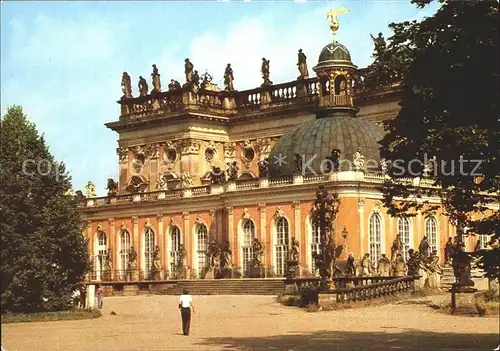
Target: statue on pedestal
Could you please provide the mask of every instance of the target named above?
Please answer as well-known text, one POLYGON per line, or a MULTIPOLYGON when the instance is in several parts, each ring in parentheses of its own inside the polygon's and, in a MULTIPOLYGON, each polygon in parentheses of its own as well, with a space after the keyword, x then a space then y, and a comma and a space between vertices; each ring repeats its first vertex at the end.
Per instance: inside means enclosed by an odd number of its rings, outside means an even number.
POLYGON ((232 250, 231 250, 229 241, 226 240, 223 249, 222 247, 221 258, 221 266, 225 268, 229 268, 232 267, 232 250))
POLYGON ((291 242, 291 244, 289 252, 289 259, 292 261, 299 261, 299 244, 295 237, 292 237, 291 242))
POLYGON ((200 82, 200 75, 199 75, 197 70, 194 70, 194 73, 192 73, 192 80, 191 82, 194 87, 199 88, 200 82))
POLYGON ((378 275, 383 276, 390 276, 391 263, 387 257, 386 258, 386 254, 382 254, 378 262, 378 268, 377 266, 378 275))
POLYGON ((401 238, 400 234, 397 234, 395 239, 393 242, 391 249, 391 260, 394 261, 398 253, 402 254, 404 247, 404 245, 401 239, 401 238))
POLYGON ((190 61, 189 58, 186 58, 185 61, 185 70, 186 84, 185 82, 184 86, 189 86, 192 84, 193 78, 192 79, 194 66, 190 61))
POLYGON ((471 278, 471 258, 460 246, 459 249, 455 249, 454 255, 452 258, 452 265, 454 273, 456 280, 456 284, 459 286, 474 286, 474 283, 471 278))
POLYGON ((135 273, 137 269, 137 254, 133 246, 128 250, 127 275, 129 280, 134 280, 136 275, 135 273))
POLYGON ((234 91, 233 81, 234 81, 233 71, 230 63, 228 63, 224 74, 224 80, 225 90, 228 91, 234 91))
POLYGON ((424 236, 419 246, 420 257, 422 261, 426 262, 430 254, 430 246, 428 242, 427 236, 424 236))
POLYGON ((253 257, 253 262, 252 262, 254 267, 259 267, 262 265, 261 258, 264 252, 263 251, 263 247, 258 238, 254 238, 253 241, 252 245, 253 257))
POLYGON ((345 276, 350 277, 356 276, 356 272, 355 259, 352 253, 349 253, 348 256, 346 265, 344 273, 345 276))
POLYGON ((132 98, 131 78, 127 72, 123 72, 121 83, 122 90, 123 94, 122 99, 127 98, 132 98))
POLYGON ((375 49, 374 47, 375 54, 378 56, 376 57, 380 57, 381 54, 385 52, 386 48, 386 42, 384 38, 382 33, 378 33, 378 37, 376 39, 373 35, 369 34, 372 39, 374 43, 375 49))
POLYGON ((408 270, 408 268, 401 253, 397 253, 392 264, 393 276, 397 277, 401 277, 406 275, 408 270))
POLYGON ((418 276, 419 274, 420 267, 421 265, 418 253, 416 253, 413 249, 409 249, 408 251, 407 268, 407 272, 408 276, 418 276))
POLYGON ((362 268, 361 272, 361 276, 372 276, 374 272, 374 269, 373 264, 370 258, 370 254, 368 253, 366 253, 363 258, 361 262, 361 268, 362 268))
POLYGON ((262 58, 262 63, 261 67, 262 77, 264 81, 265 82, 261 85, 264 86, 268 86, 273 84, 273 82, 269 80, 270 74, 270 70, 269 68, 270 60, 266 60, 266 58, 262 58))
POLYGON ((328 160, 326 172, 328 173, 333 172, 338 172, 340 164, 339 165, 341 150, 339 149, 332 149, 331 153, 326 159, 328 160))
POLYGON ((114 181, 111 177, 107 180, 107 184, 108 196, 116 196, 118 193, 118 182, 114 181))
POLYGON ((158 69, 155 63, 152 66, 153 70, 152 75, 151 73, 153 87, 152 92, 157 93, 161 92, 161 88, 160 75, 158 72, 158 69))
POLYGON ((452 238, 450 237, 449 237, 446 243, 444 251, 445 259, 445 265, 447 265, 451 264, 451 260, 454 253, 454 246, 452 242, 452 238))
POLYGON ((152 259, 153 263, 151 267, 151 273, 150 271, 151 276, 150 279, 153 280, 158 280, 160 277, 159 272, 160 274, 161 266, 161 256, 160 248, 156 245, 153 255, 152 259))
POLYGON ((440 277, 442 274, 442 269, 439 263, 439 258, 437 255, 437 251, 433 250, 428 258, 427 262, 425 263, 425 267, 428 276, 428 280, 427 284, 429 288, 439 288, 440 277))
POLYGON ((261 178, 265 178, 269 177, 269 160, 270 159, 266 158, 265 159, 258 162, 259 176, 261 178))
POLYGON ((141 76, 140 75, 139 80, 138 87, 140 95, 141 96, 147 96, 149 88, 146 80, 141 76))
POLYGON ((181 86, 179 82, 173 79, 171 79, 171 81, 169 85, 168 84, 169 91, 173 91, 180 90, 181 88, 181 86))
POLYGON ((96 188, 94 184, 93 184, 90 180, 86 186, 86 191, 87 197, 96 197, 96 188))
POLYGON ((303 53, 302 49, 299 49, 298 54, 298 64, 297 62, 298 69, 300 74, 297 80, 306 79, 309 77, 308 73, 307 62, 307 58, 305 54, 303 53))
POLYGON ((364 156, 361 152, 361 148, 358 148, 353 157, 353 159, 354 169, 357 171, 363 170, 365 162, 365 160, 364 156))
POLYGON ((213 166, 209 176, 210 179, 212 184, 222 184, 226 182, 225 172, 219 167, 215 166, 213 166))

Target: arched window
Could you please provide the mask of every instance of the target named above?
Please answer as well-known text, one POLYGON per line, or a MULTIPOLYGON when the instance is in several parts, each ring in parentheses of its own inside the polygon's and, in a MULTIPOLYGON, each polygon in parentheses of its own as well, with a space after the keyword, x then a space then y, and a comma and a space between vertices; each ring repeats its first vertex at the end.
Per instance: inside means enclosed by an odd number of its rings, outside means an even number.
POLYGON ((287 219, 283 217, 281 217, 276 220, 275 252, 276 266, 276 274, 282 276, 285 272, 284 273, 287 258, 289 241, 289 225, 287 219))
POLYGON ((379 214, 375 213, 370 217, 369 224, 369 250, 371 261, 375 264, 379 260, 381 252, 381 243, 382 233, 381 218, 379 214))
POLYGON ((128 231, 124 229, 120 231, 120 249, 119 253, 120 257, 120 269, 122 272, 124 275, 127 268, 129 259, 130 241, 130 235, 128 231))
POLYGON ((346 80, 345 76, 341 75, 340 75, 335 78, 335 95, 345 95, 346 93, 346 80))
POLYGON ((179 265, 179 256, 181 241, 180 231, 179 227, 175 226, 169 226, 169 237, 170 249, 169 251, 171 260, 170 261, 170 270, 174 275, 179 265))
POLYGON ((199 224, 196 231, 197 239, 197 243, 198 273, 198 277, 201 278, 205 272, 208 264, 207 257, 206 252, 207 254, 208 242, 208 232, 207 227, 203 224, 199 224))
POLYGON ((438 250, 437 243, 437 222, 435 218, 436 217, 431 216, 426 218, 425 225, 425 234, 427 237, 431 252, 435 250, 439 252, 438 250))
POLYGON ((94 271, 95 269, 94 275, 95 279, 100 280, 102 273, 105 269, 106 265, 107 251, 107 234, 103 231, 98 231, 97 236, 97 244, 95 248, 95 262, 94 271))
POLYGON ((155 235, 154 231, 150 228, 146 228, 144 234, 144 251, 145 263, 144 267, 145 271, 145 276, 150 276, 150 274, 153 263, 155 247, 155 235))
POLYGON ((242 266, 244 274, 247 276, 250 274, 249 269, 253 254, 252 244, 255 237, 255 226, 252 220, 247 219, 242 222, 243 239, 242 252, 242 266))
POLYGON ((405 260, 406 261, 408 255, 408 251, 411 247, 410 228, 410 219, 407 217, 398 217, 397 220, 398 232, 397 232, 400 236, 400 238, 403 243, 403 253, 402 253, 405 260))
POLYGON ((311 272, 314 276, 315 275, 316 269, 316 262, 314 258, 315 254, 319 253, 320 247, 320 239, 319 228, 314 228, 314 227, 311 220, 309 220, 309 224, 311 235, 310 247, 311 253, 311 272))

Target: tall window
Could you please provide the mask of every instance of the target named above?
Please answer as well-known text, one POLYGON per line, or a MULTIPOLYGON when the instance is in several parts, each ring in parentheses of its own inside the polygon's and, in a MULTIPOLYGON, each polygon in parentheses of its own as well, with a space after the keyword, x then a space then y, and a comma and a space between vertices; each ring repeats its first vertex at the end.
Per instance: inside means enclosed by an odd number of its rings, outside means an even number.
POLYGON ((437 222, 435 218, 436 217, 431 216, 431 217, 426 218, 425 225, 425 234, 427 237, 431 252, 435 250, 438 251, 437 244, 437 222))
POLYGON ((369 250, 371 261, 375 264, 379 260, 381 252, 381 240, 382 234, 381 221, 380 214, 375 213, 370 217, 369 226, 369 250))
POLYGON ((99 231, 97 234, 97 240, 95 262, 95 279, 100 280, 102 272, 105 270, 106 261, 107 245, 107 237, 105 232, 99 231))
POLYGON ((312 221, 310 219, 309 223, 311 232, 311 269, 312 267, 311 273, 315 274, 316 270, 316 263, 314 257, 314 253, 319 253, 320 245, 320 241, 319 228, 315 229, 312 225, 312 221))
POLYGON ((128 263, 129 259, 130 241, 130 235, 128 231, 126 230, 121 230, 120 233, 120 249, 119 253, 120 257, 120 269, 124 272, 127 268, 128 263))
POLYGON ((176 226, 171 226, 169 227, 170 247, 170 271, 175 274, 176 268, 177 268, 179 264, 179 260, 180 244, 181 244, 180 239, 180 229, 176 226))
POLYGON ((488 248, 488 244, 490 240, 489 235, 485 234, 480 234, 478 238, 480 247, 480 249, 486 249, 488 248))
POLYGON ((245 219, 242 224, 243 235, 242 258, 243 271, 245 275, 249 275, 249 269, 252 258, 253 253, 252 244, 255 237, 255 227, 253 221, 249 219, 245 219))
POLYGON ((155 236, 154 231, 150 228, 146 228, 144 234, 144 244, 145 244, 144 248, 145 266, 144 265, 146 276, 150 274, 153 263, 155 247, 155 236))
POLYGON ((406 261, 408 255, 408 251, 411 247, 410 236, 410 219, 407 217, 398 217, 397 220, 398 229, 398 233, 400 236, 401 240, 403 243, 403 256, 406 261))
POLYGON ((275 250, 276 266, 276 273, 281 276, 284 275, 285 266, 287 258, 289 241, 289 225, 287 219, 283 217, 277 218, 276 225, 275 250))
POLYGON ((207 260, 208 236, 208 232, 207 228, 204 224, 200 224, 197 229, 196 233, 197 237, 197 247, 198 269, 198 277, 202 277, 207 267, 207 260))

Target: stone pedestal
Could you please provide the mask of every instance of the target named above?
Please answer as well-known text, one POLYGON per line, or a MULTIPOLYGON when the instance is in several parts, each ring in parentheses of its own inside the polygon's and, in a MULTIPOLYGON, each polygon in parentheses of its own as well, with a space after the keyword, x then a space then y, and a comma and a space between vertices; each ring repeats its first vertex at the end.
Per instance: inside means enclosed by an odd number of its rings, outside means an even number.
POLYGON ((249 268, 250 277, 253 278, 261 278, 265 277, 265 270, 263 266, 254 266, 249 268))
POLYGON ((91 309, 95 308, 95 285, 88 285, 87 288, 86 303, 86 307, 91 309))
POLYGON ((478 291, 474 287, 457 285, 457 283, 453 283, 451 290, 451 313, 455 315, 460 314, 476 314, 478 313, 475 302, 475 293, 478 291))
POLYGON ((259 178, 259 187, 262 188, 268 188, 269 186, 269 182, 268 178, 259 178))
POLYGON ((212 184, 210 188, 210 194, 215 194, 213 195, 220 194, 223 192, 223 186, 220 184, 212 184))
POLYGON ((289 278, 293 278, 300 277, 300 269, 297 260, 287 260, 286 263, 286 277, 289 278))
POLYGON ((219 278, 220 274, 220 268, 216 267, 210 267, 207 271, 205 275, 204 279, 215 279, 219 278))
POLYGON ((337 301, 336 294, 328 293, 321 293, 321 291, 318 295, 318 307, 322 309, 328 309, 337 304, 337 301))

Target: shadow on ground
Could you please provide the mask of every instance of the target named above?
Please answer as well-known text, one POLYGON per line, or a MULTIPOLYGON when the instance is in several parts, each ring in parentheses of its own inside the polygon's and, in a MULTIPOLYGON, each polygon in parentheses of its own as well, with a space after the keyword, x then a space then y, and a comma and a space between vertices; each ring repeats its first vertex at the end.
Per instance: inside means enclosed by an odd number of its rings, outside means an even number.
POLYGON ((461 334, 425 332, 415 330, 394 328, 387 328, 387 332, 367 332, 321 331, 307 334, 285 335, 281 336, 240 338, 225 337, 209 338, 199 343, 200 347, 207 346, 216 347, 221 350, 285 350, 289 351, 318 350, 340 351, 357 350, 475 350, 494 350, 499 344, 499 334, 461 334))

